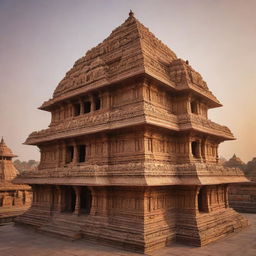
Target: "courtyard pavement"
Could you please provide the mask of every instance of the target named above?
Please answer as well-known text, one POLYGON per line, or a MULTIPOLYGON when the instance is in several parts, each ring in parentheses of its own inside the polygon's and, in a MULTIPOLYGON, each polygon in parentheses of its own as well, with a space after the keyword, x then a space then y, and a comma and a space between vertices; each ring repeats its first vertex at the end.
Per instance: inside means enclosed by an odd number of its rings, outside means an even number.
MULTIPOLYGON (((31 229, 26 228, 22 226, 16 226, 12 224, 0 226, 0 256, 138 256, 143 254, 128 252, 122 250, 91 243, 84 240, 71 241, 58 238, 35 232, 31 229)), ((247 228, 238 233, 234 233, 225 238, 219 240, 203 247, 193 247, 180 244, 174 243, 169 246, 153 252, 147 255, 154 256, 256 256, 256 214, 243 214, 248 218, 251 225, 247 228)))

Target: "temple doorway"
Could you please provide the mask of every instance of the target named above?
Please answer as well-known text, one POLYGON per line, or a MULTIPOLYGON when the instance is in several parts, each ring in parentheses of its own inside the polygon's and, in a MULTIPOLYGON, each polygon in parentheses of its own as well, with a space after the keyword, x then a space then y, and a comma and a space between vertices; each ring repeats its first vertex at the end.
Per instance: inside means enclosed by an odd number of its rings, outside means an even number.
POLYGON ((72 212, 70 213, 74 212, 76 203, 76 196, 75 192, 73 188, 69 186, 68 186, 64 188, 65 190, 65 197, 64 199, 65 203, 64 212, 72 212))
POLYGON ((87 187, 81 187, 80 196, 80 213, 83 214, 89 214, 90 212, 92 199, 91 192, 87 187))
POLYGON ((208 210, 206 198, 206 189, 205 187, 201 187, 198 194, 198 211, 201 212, 208 212, 208 210))
POLYGON ((199 212, 203 212, 203 195, 202 188, 201 188, 198 195, 198 208, 199 212))

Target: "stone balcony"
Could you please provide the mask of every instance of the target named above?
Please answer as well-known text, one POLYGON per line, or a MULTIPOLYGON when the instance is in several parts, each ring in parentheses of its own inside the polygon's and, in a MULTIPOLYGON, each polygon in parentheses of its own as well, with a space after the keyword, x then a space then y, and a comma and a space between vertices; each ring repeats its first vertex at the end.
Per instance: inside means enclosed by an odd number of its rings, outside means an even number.
POLYGON ((139 102, 126 109, 114 109, 111 111, 99 111, 99 113, 84 115, 65 120, 58 124, 54 125, 47 129, 31 133, 25 143, 28 144, 35 145, 40 142, 66 138, 115 129, 117 129, 133 125, 151 124, 176 131, 180 131, 193 130, 214 135, 226 139, 234 139, 234 137, 230 130, 226 127, 213 122, 210 120, 198 115, 192 114, 175 115, 163 109, 155 107, 148 103, 139 102))

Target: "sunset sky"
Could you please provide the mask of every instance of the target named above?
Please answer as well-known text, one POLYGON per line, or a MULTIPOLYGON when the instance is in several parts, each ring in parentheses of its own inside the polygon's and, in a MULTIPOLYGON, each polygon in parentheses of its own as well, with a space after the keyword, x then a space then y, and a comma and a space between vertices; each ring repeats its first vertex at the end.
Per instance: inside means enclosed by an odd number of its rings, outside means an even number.
POLYGON ((191 66, 201 74, 207 83, 209 88, 224 106, 209 111, 209 116, 212 121, 228 126, 238 140, 221 143, 219 154, 229 159, 235 152, 245 163, 256 156, 256 0, 131 0, 127 1, 117 0, 90 0, 0 0, 0 136, 4 136, 7 145, 18 155, 20 160, 39 159, 38 147, 21 145, 32 131, 46 129, 50 121, 50 113, 36 109, 45 101, 49 99, 58 83, 72 66, 77 59, 84 55, 86 51, 95 46, 108 36, 112 30, 121 24, 128 16, 129 10, 132 9, 138 19, 175 52, 178 57, 189 61, 191 66))

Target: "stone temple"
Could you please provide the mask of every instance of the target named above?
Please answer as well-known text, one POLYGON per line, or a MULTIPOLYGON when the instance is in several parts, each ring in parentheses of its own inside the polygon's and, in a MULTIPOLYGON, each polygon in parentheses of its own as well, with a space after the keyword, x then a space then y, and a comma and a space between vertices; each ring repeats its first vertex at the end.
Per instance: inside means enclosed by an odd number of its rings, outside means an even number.
POLYGON ((27 185, 12 184, 13 179, 17 176, 18 172, 14 166, 12 162, 12 158, 17 156, 12 153, 12 152, 6 145, 2 137, 0 144, 0 225, 4 223, 12 221, 15 217, 25 212, 29 207, 31 203, 31 197, 32 195, 31 188, 27 185))
POLYGON ((243 163, 241 159, 235 155, 227 161, 224 165, 230 167, 237 167, 244 171, 246 176, 250 181, 248 184, 248 182, 244 183, 236 184, 231 185, 229 191, 229 199, 231 207, 240 212, 255 213, 256 213, 256 159, 255 157, 250 161, 247 164, 243 163))
POLYGON ((33 205, 23 216, 17 218, 17 222, 30 225, 41 231, 67 236, 73 239, 82 238, 142 252, 148 252, 165 245, 170 241, 175 240, 198 246, 204 245, 239 229, 247 225, 247 220, 228 206, 228 184, 248 181, 239 169, 226 168, 218 164, 218 146, 222 141, 235 139, 229 129, 209 120, 207 114, 209 109, 222 106, 209 89, 199 73, 194 70, 187 61, 180 59, 130 13, 128 19, 118 27, 101 43, 87 52, 84 56, 77 60, 56 88, 51 99, 43 103, 40 109, 50 112, 52 116, 49 128, 30 134, 25 143, 29 145, 37 145, 42 153, 38 172, 26 172, 15 180, 30 185, 33 189, 33 205))

